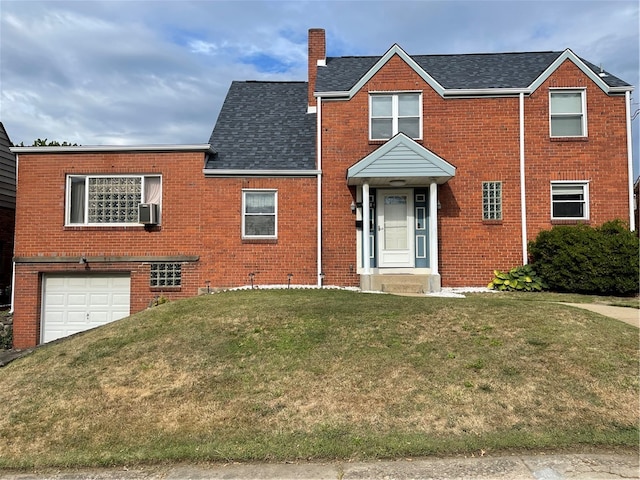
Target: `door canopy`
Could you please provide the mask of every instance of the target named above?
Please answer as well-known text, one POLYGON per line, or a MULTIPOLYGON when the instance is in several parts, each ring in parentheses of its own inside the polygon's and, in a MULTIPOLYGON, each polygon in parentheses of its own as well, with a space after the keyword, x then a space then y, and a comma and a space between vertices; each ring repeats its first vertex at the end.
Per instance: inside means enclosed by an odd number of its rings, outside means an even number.
POLYGON ((445 183, 455 175, 455 167, 437 155, 408 137, 404 133, 399 133, 379 148, 359 161, 348 169, 347 174, 348 185, 361 185, 365 183, 376 186, 428 185, 434 182, 440 184, 445 183))

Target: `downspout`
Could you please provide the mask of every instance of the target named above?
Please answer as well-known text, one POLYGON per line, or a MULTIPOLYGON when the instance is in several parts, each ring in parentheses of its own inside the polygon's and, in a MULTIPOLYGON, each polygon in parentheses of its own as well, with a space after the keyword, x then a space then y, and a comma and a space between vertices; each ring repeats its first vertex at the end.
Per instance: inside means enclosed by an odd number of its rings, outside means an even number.
POLYGON ((627 145, 628 167, 628 183, 629 205, 629 223, 630 231, 635 231, 636 227, 635 222, 633 188, 633 178, 632 155, 632 138, 631 115, 630 91, 626 91, 625 94, 626 112, 627 134, 627 145))
MULTIPOLYGON (((11 288, 10 313, 13 314, 14 310, 15 295, 16 287, 15 289, 16 269, 16 264, 14 260, 12 263, 12 273, 11 288)), ((18 169, 19 158, 19 154, 15 153, 16 163, 16 194, 17 192, 18 179, 18 175, 19 167, 18 169)), ((15 254, 16 236, 17 232, 15 228, 15 221, 14 223, 14 239, 13 243, 14 249, 15 254)), ((15 213, 14 215, 14 221, 15 219, 15 213)))
POLYGON ((519 138, 520 162, 520 184, 521 208, 522 247, 523 265, 528 264, 527 233, 527 224, 525 178, 525 158, 524 127, 524 93, 519 93, 519 127, 520 131, 519 138))
POLYGON ((321 122, 321 97, 317 97, 317 140, 316 144, 317 152, 317 232, 317 286, 322 287, 322 236, 322 161, 321 122))

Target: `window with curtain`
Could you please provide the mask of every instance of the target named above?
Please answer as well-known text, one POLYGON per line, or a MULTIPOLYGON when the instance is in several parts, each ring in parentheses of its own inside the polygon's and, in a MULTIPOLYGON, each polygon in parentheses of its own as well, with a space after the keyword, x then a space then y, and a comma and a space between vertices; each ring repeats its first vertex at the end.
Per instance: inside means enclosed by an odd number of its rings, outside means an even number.
POLYGON ((245 190, 243 193, 243 203, 242 238, 277 238, 277 191, 271 190, 245 190))
POLYGON ((399 93, 395 94, 370 94, 370 139, 375 140, 386 140, 401 132, 414 139, 419 139, 422 137, 421 130, 421 94, 417 93, 399 93))
POLYGON ((132 176, 72 175, 67 178, 67 208, 66 219, 68 225, 138 224, 138 204, 143 203, 154 203, 160 205, 161 201, 161 177, 157 175, 149 176, 132 176))
POLYGON ((550 93, 550 131, 552 137, 586 137, 586 121, 585 90, 552 90, 550 93))

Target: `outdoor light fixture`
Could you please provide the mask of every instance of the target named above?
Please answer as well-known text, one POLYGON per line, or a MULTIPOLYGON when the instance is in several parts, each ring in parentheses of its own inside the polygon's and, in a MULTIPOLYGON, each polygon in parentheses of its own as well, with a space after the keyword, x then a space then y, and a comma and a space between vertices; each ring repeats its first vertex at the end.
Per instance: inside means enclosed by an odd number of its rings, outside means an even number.
POLYGON ((391 186, 398 187, 406 185, 406 180, 402 179, 394 179, 389 182, 391 186))

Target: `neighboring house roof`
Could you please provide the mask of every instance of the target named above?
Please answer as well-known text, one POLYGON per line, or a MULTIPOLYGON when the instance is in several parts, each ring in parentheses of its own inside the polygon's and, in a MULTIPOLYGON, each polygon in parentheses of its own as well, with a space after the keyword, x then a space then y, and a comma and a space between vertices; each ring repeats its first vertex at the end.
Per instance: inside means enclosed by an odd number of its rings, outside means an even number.
MULTIPOLYGON (((420 55, 408 56, 399 46, 395 45, 385 55, 373 57, 327 57, 325 66, 319 67, 316 83, 316 92, 320 94, 332 92, 348 92, 387 55, 397 53, 410 59, 442 88, 448 90, 504 89, 527 89, 557 60, 569 51, 477 54, 431 55, 420 55)), ((570 53, 572 58, 580 61, 608 87, 631 87, 627 83, 607 72, 605 76, 600 76, 601 71, 599 67, 570 53)))
POLYGON ((314 170, 315 164, 316 114, 307 114, 307 100, 308 84, 304 82, 251 82, 233 82, 229 90, 210 138, 210 143, 215 153, 209 156, 205 166, 205 173, 216 173, 212 170, 276 170, 289 171, 314 170))
POLYGON ((15 156, 10 150, 11 142, 2 122, 0 122, 0 207, 4 208, 15 209, 16 185, 16 163, 15 156))

